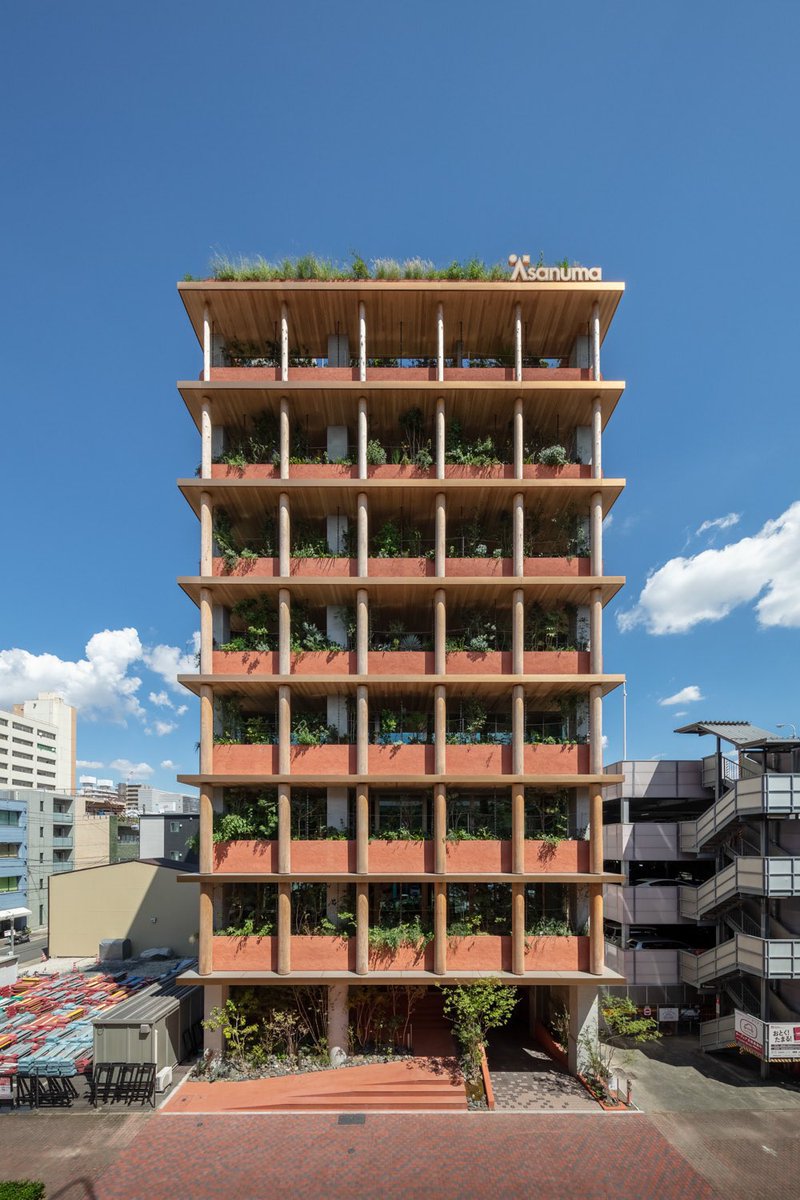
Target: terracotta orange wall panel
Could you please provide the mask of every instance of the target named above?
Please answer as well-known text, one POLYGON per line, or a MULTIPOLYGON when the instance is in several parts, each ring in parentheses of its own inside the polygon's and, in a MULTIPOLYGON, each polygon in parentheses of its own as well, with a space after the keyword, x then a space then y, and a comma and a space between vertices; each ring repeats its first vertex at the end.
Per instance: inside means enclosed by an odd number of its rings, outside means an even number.
POLYGON ((273 937, 240 937, 217 936, 213 937, 212 960, 214 971, 275 971, 277 964, 277 939, 273 937))
POLYGON ((375 972, 394 970, 433 970, 433 953, 432 944, 425 947, 400 946, 395 950, 370 948, 369 957, 370 970, 375 972))
POLYGON ((240 840, 214 843, 214 871, 221 874, 240 873, 271 873, 277 871, 277 842, 269 840, 240 840))
POLYGON ((377 675, 393 675, 398 674, 418 675, 434 673, 434 652, 414 651, 369 651, 368 656, 368 669, 370 674, 377 675))
POLYGON ((580 745, 538 745, 524 745, 524 765, 526 774, 562 774, 589 773, 589 746, 580 745))
POLYGON ((474 970, 509 971, 511 967, 511 936, 484 935, 471 937, 449 937, 447 943, 447 972, 462 970, 474 970))
POLYGON ((523 653, 523 669, 526 674, 565 674, 588 673, 590 668, 590 657, 588 652, 561 651, 533 652, 527 651, 523 653))
POLYGON ((511 773, 511 747, 491 745, 447 745, 447 771, 449 775, 465 774, 470 775, 511 773))
POLYGON ((249 676, 253 675, 266 676, 277 674, 278 670, 278 656, 277 652, 260 653, 255 651, 237 652, 230 651, 214 651, 212 657, 212 669, 214 674, 239 674, 249 676))
POLYGON ((448 842, 446 848, 447 870, 451 872, 482 872, 494 874, 498 872, 507 872, 511 870, 511 845, 510 841, 488 840, 448 842))
POLYGON ((554 845, 538 840, 526 840, 525 863, 527 871, 546 872, 589 872, 589 842, 584 840, 567 840, 554 845))
POLYGON ((271 577, 279 575, 279 566, 277 558, 262 558, 239 560, 234 568, 229 570, 226 566, 224 559, 215 557, 212 562, 212 576, 238 576, 271 577))
POLYGON ((426 577, 435 575, 434 561, 423 558, 369 558, 368 563, 368 573, 370 577, 379 578, 412 577, 426 577))
POLYGON ((291 558, 290 563, 290 575, 300 577, 345 577, 357 575, 357 563, 355 559, 330 557, 332 558, 291 558))
POLYGON ((350 745, 294 746, 290 746, 291 769, 295 774, 321 775, 326 773, 337 774, 356 774, 356 746, 350 745))
POLYGON ((589 938, 574 936, 527 936, 526 941, 525 966, 526 971, 564 970, 569 971, 589 971, 589 938))
POLYGON ((427 745, 414 745, 392 744, 390 745, 369 745, 369 770, 371 774, 390 776, 407 774, 414 775, 434 772, 434 747, 427 745))
POLYGON ((358 478, 358 470, 356 466, 344 464, 289 464, 289 478, 305 478, 309 479, 320 478, 351 479, 358 478))
POLYGON ((396 841, 372 840, 369 844, 369 866, 370 872, 387 874, 392 873, 407 873, 433 870, 433 843, 429 841, 396 841))
POLYGON ((340 839, 320 839, 318 840, 294 840, 291 844, 291 861, 292 873, 342 873, 355 871, 356 855, 356 842, 340 839))
POLYGON ((589 558, 568 558, 538 557, 524 559, 524 576, 529 577, 554 576, 559 577, 576 577, 591 574, 589 558))
POLYGON ((222 463, 213 463, 211 470, 211 478, 232 479, 277 479, 280 475, 279 468, 269 464, 246 464, 243 468, 222 463))
POLYGON ((490 652, 484 653, 457 651, 451 651, 446 654, 446 668, 448 674, 490 674, 511 673, 512 663, 512 656, 510 652, 490 652))
POLYGON ((354 652, 320 651, 309 651, 300 653, 293 653, 290 658, 292 674, 301 675, 307 674, 340 676, 355 672, 356 666, 356 656, 354 652))
POLYGON ((277 745, 214 745, 213 750, 213 769, 215 774, 266 776, 277 772, 277 745))
POLYGON ((355 970, 355 939, 316 935, 306 936, 294 935, 291 940, 291 971, 338 970, 355 970))

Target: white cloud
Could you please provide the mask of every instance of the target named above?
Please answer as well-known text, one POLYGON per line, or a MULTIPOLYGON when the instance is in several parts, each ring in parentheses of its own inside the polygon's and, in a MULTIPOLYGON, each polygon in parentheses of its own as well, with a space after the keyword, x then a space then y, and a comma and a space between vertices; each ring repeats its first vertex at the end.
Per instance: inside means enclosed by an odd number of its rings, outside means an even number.
POLYGON ((145 663, 152 671, 160 676, 169 687, 177 691, 182 690, 176 679, 178 674, 196 673, 198 669, 196 661, 196 655, 199 651, 199 645, 200 637, 199 632, 195 632, 192 641, 192 648, 189 652, 182 651, 177 647, 161 644, 149 648, 145 648, 142 656, 145 663))
POLYGON ((101 769, 105 766, 103 762, 91 760, 76 760, 76 767, 81 768, 88 768, 101 769))
POLYGON ((154 769, 146 762, 142 762, 135 764, 124 758, 112 760, 108 768, 126 777, 135 778, 146 778, 150 776, 154 773, 154 769))
POLYGON ((177 717, 179 717, 185 714, 188 710, 188 705, 184 704, 177 707, 175 711, 177 717))
POLYGON ((711 520, 704 520, 697 530, 695 536, 699 536, 710 530, 724 530, 738 524, 741 518, 741 514, 732 512, 724 516, 711 520))
POLYGON ((160 762, 160 768, 166 770, 177 770, 179 765, 179 764, 169 759, 166 759, 160 762))
POLYGON ((676 711, 673 715, 674 719, 688 715, 688 710, 679 710, 681 711, 676 711))
POLYGON ((602 735, 601 742, 602 750, 606 750, 608 747, 608 739, 607 735, 602 735))
POLYGON ((759 624, 764 627, 800 627, 800 501, 796 501, 778 519, 767 521, 758 533, 718 549, 708 549, 694 556, 673 558, 650 575, 634 608, 618 614, 618 626, 624 633, 640 625, 655 635, 686 632, 703 621, 719 621, 740 605, 756 601, 755 610, 759 624))
POLYGON ((694 685, 688 685, 673 695, 658 701, 659 705, 664 706, 673 706, 688 703, 696 702, 704 699, 698 686, 694 685))
POLYGON ((608 513, 604 518, 602 524, 604 530, 606 530, 612 525, 613 521, 613 513, 608 513))
POLYGON ((166 691, 157 692, 150 691, 148 698, 153 705, 171 708, 173 707, 172 703, 166 691))
POLYGON ((153 725, 153 730, 157 736, 162 737, 172 732, 177 728, 177 724, 175 722, 167 721, 155 721, 153 725))

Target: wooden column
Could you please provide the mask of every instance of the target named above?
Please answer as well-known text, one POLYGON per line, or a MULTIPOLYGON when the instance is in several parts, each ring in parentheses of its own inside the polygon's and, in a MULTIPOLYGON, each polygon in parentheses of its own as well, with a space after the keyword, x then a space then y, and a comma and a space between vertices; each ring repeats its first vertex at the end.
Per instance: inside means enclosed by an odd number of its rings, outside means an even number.
POLYGON ((288 317, 288 309, 286 305, 282 303, 281 310, 281 380, 287 383, 289 376, 289 340, 288 317))
POLYGON ((445 783, 435 783, 433 791, 433 830, 434 852, 434 873, 443 875, 446 871, 446 834, 447 818, 446 787, 445 783))
POLYGON ((442 882, 435 882, 433 886, 434 894, 434 973, 438 975, 445 975, 447 968, 447 897, 446 884, 442 882))
POLYGON ((367 784, 359 783, 356 788, 356 870, 358 874, 367 874, 369 869, 369 790, 367 784))
POLYGON ((289 403, 287 396, 283 396, 280 400, 279 435, 280 471, 280 479, 285 480, 289 479, 290 457, 290 436, 289 403))
POLYGON ((291 970, 291 884, 284 882, 277 884, 277 973, 283 975, 289 974, 291 970))
POLYGON ((358 588, 356 596, 356 670, 358 675, 368 675, 369 622, 368 594, 366 589, 358 588))
POLYGON ((437 305, 437 379, 440 383, 444 381, 444 323, 443 306, 441 303, 437 305))
POLYGON ((212 399, 208 396, 203 396, 201 400, 201 476, 206 479, 211 477, 212 457, 212 399))
POLYGON ((511 787, 512 841, 512 872, 516 874, 523 874, 525 870, 525 789, 523 784, 515 783, 511 787))
POLYGON ((521 883, 515 883, 511 885, 512 891, 512 972, 518 975, 525 974, 525 885, 521 883))
POLYGON ((436 399, 435 422, 435 450, 436 478, 442 481, 445 477, 446 418, 444 397, 440 396, 436 399))
POLYGON ((437 776, 445 775, 446 768, 446 703, 445 686, 437 685, 434 690, 434 752, 435 762, 434 771, 437 776))
POLYGON ((435 501, 435 574, 439 577, 444 577, 446 568, 446 500, 445 493, 437 493, 435 501))
POLYGON ((367 397, 361 396, 358 401, 357 448, 358 478, 365 481, 368 477, 367 460, 368 424, 367 397))
POLYGON ((359 882, 356 886, 356 974, 365 975, 369 973, 369 907, 368 884, 359 882))
POLYGON ((525 698, 524 687, 519 683, 513 687, 512 694, 512 774, 517 775, 524 775, 524 769, 525 698))
POLYGON ((366 686, 360 684, 357 688, 356 705, 356 734, 357 738, 356 759, 356 770, 358 775, 368 775, 369 741, 368 691, 366 686))
POLYGON ((367 355, 365 306, 363 302, 359 302, 359 380, 365 383, 367 376, 367 355))
POLYGON ((369 542, 368 537, 368 501, 366 493, 359 493, 357 499, 357 569, 359 577, 366 577, 368 573, 369 542))
POLYGON ((201 493, 200 504, 201 536, 201 557, 200 572, 202 576, 211 576, 213 569, 213 502, 210 494, 205 491, 201 493))
POLYGON ((201 685, 200 690, 200 774, 207 775, 213 773, 214 704, 212 687, 206 685, 201 685))
POLYGON ((278 688, 278 773, 285 776, 290 774, 291 702, 291 694, 288 686, 283 685, 278 688))
POLYGON ((203 882, 200 886, 198 965, 198 973, 203 976, 213 973, 213 885, 203 882))
POLYGON ((446 671, 446 596, 444 588, 438 588, 434 595, 434 670, 437 675, 444 675, 446 671))
POLYGON ((514 474, 515 479, 520 480, 524 477, 524 437, 523 406, 522 397, 517 396, 514 403, 513 432, 514 474))
POLYGON ((213 615, 212 592, 210 588, 202 587, 200 591, 200 662, 199 667, 201 675, 210 675, 213 670, 213 615))
POLYGON ((513 500, 513 573, 518 576, 522 576, 524 572, 524 498, 522 493, 515 493, 513 500))
POLYGON ((211 380, 212 356, 213 342, 212 344, 212 333, 213 329, 209 305, 204 305, 203 314, 203 381, 208 382, 211 380))
POLYGON ((289 675, 291 662, 291 625, 290 592, 285 588, 280 588, 278 592, 278 670, 280 675, 289 675))
POLYGON ((602 974, 604 970, 604 931, 603 908, 603 888, 601 884, 590 884, 589 889, 590 917, 590 973, 595 974, 602 974))
POLYGON ((291 790, 289 785, 281 783, 278 787, 278 874, 289 874, 291 869, 291 790))
POLYGON ((512 598, 512 670, 514 674, 524 674, 525 620, 524 591, 520 588, 514 590, 512 598))

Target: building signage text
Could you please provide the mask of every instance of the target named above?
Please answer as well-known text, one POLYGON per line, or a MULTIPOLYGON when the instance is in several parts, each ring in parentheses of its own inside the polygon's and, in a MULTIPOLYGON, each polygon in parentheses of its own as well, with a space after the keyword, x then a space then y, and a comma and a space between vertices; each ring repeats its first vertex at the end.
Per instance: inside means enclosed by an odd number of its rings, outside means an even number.
POLYGON ((602 269, 598 267, 566 266, 562 265, 548 266, 539 263, 531 265, 530 254, 521 255, 511 254, 507 260, 512 268, 511 281, 548 282, 602 282, 602 269))
POLYGON ((756 1018, 737 1010, 735 1014, 735 1040, 742 1047, 760 1058, 770 1061, 800 1060, 800 1025, 791 1023, 763 1022, 756 1018))

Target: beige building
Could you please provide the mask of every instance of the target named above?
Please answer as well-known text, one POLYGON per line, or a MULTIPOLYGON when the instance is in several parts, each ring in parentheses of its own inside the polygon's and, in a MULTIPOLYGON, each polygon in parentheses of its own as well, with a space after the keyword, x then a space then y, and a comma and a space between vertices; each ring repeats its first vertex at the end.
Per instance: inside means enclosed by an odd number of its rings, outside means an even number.
POLYGON ((187 870, 184 863, 169 864, 155 860, 133 860, 115 864, 83 869, 50 877, 49 953, 53 957, 83 957, 97 955, 100 941, 111 938, 130 938, 134 955, 154 946, 168 946, 181 956, 195 955, 199 897, 198 886, 190 883, 177 884, 177 872, 187 870))
POLYGON ((31 788, 46 791, 75 792, 75 782, 77 710, 55 693, 40 693, 37 698, 14 705, 11 711, 0 711, 0 786, 31 788))

